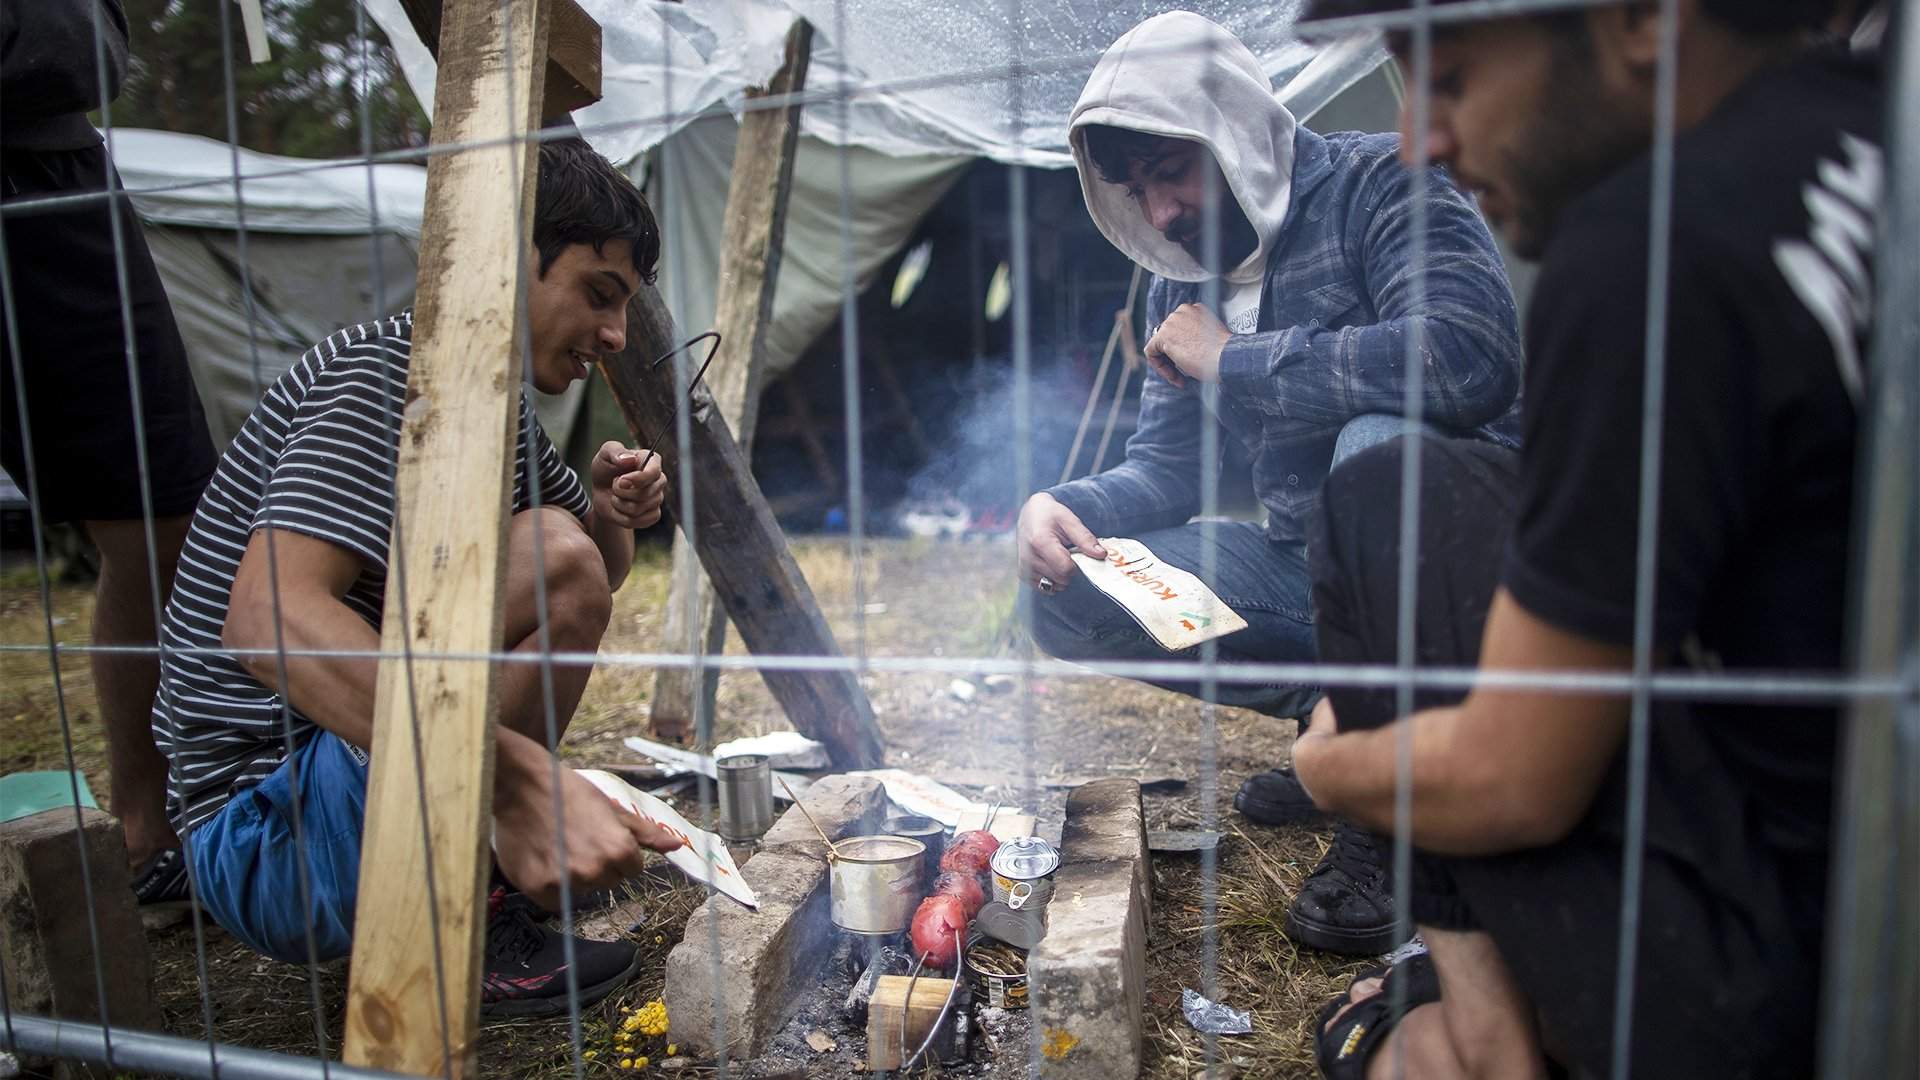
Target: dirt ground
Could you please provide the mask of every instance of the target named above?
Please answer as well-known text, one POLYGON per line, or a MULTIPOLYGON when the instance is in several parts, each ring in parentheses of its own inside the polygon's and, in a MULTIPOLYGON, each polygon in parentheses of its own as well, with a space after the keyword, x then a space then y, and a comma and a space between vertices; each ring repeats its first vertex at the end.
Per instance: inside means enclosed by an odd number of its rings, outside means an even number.
MULTIPOLYGON (((1286 900, 1325 847, 1323 831, 1253 827, 1230 810, 1231 795, 1243 778, 1285 761, 1295 725, 1238 709, 1214 709, 1211 741, 1199 702, 1142 684, 1096 676, 1036 678, 1028 688, 960 700, 950 692, 951 672, 875 672, 864 677, 886 737, 889 764, 939 778, 1006 776, 999 788, 952 785, 980 796, 1021 799, 1026 762, 1037 778, 1066 773, 1181 777, 1185 788, 1146 796, 1150 829, 1200 828, 1211 818, 1224 833, 1211 879, 1194 855, 1155 858, 1143 1076, 1198 1077, 1212 1060, 1216 1076, 1287 1077, 1313 1075, 1309 1030, 1314 1014, 1363 964, 1296 950, 1280 931, 1286 900), (1252 1013, 1254 1033, 1218 1039, 1211 1050, 1181 1016, 1181 989, 1206 990, 1202 964, 1216 962, 1212 997, 1252 1013)), ((794 550, 844 650, 876 657, 974 658, 990 652, 1012 602, 1012 548, 1006 541, 869 541, 857 590, 846 540, 805 539, 794 550)), ((188 923, 150 934, 160 1002, 173 1032, 265 1049, 337 1056, 346 982, 346 961, 309 969, 261 959, 211 925, 188 923)), ((64 714, 74 757, 103 805, 108 803, 103 744, 85 658, 65 654, 56 677, 44 649, 49 627, 32 567, 11 552, 0 574, 0 645, 34 648, 0 652, 0 772, 67 767, 64 714)), ((641 978, 581 1018, 587 1075, 625 1074, 613 1036, 623 1012, 662 995, 665 959, 700 894, 663 869, 626 886, 645 916, 623 933, 643 951, 641 978)), ((598 669, 562 748, 572 765, 641 763, 620 741, 645 731, 653 668, 605 663, 598 669)), ((488 1024, 481 1057, 487 1077, 560 1076, 574 1071, 570 1024, 563 1020, 488 1024)), ((604 654, 657 651, 669 574, 663 554, 644 555, 619 595, 604 654)), ((715 726, 718 740, 785 728, 783 715, 756 673, 723 675, 715 726)), ((52 589, 52 634, 63 645, 89 640, 91 588, 66 584, 52 589)), ((668 1053, 673 1034, 639 1041, 632 1052, 685 1075, 707 1075, 714 1064, 668 1053)), ((1041 787, 1040 809, 1057 814, 1060 794, 1041 787)))

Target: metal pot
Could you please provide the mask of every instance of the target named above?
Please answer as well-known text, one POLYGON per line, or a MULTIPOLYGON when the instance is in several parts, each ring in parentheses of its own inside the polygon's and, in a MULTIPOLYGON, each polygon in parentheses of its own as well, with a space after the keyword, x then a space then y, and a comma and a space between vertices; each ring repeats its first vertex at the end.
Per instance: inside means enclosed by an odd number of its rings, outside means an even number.
POLYGON ((894 934, 906 929, 921 898, 922 865, 926 847, 922 842, 907 837, 875 835, 836 841, 837 857, 830 857, 831 920, 835 926, 856 934, 894 934))

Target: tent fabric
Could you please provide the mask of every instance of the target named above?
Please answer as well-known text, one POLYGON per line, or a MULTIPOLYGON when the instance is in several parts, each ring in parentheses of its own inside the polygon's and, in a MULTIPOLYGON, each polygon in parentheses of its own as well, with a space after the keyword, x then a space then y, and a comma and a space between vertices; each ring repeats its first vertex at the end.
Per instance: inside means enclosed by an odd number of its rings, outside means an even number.
MULTIPOLYGON (((426 170, 420 165, 298 159, 257 153, 199 136, 137 129, 112 131, 114 163, 132 197, 175 314, 216 446, 229 441, 259 399, 256 390, 278 378, 307 349, 335 330, 400 310, 413 302, 426 170), (251 328, 243 284, 243 264, 254 294, 251 328), (241 181, 235 198, 236 157, 241 181), (245 224, 245 258, 240 258, 245 224)), ((581 398, 578 386, 562 396, 536 395, 536 409, 551 437, 564 446, 581 398)))
MULTIPOLYGON (((724 111, 716 110, 686 126, 664 145, 651 151, 639 172, 649 178, 649 197, 657 209, 663 232, 663 264, 657 278, 668 306, 687 333, 714 324, 722 229, 738 123, 724 111)), ((798 144, 766 359, 769 375, 786 371, 840 313, 844 291, 841 210, 841 150, 804 135, 798 144)), ((864 290, 880 267, 909 239, 922 217, 944 195, 969 164, 968 159, 937 155, 890 156, 862 148, 847 151, 851 201, 849 221, 856 291, 864 290)))
POLYGON ((316 161, 233 149, 226 143, 196 135, 137 129, 114 129, 111 134, 111 155, 142 219, 151 223, 237 230, 243 217, 247 230, 305 234, 363 235, 371 231, 393 232, 418 241, 425 191, 424 166, 392 163, 370 165, 358 160, 316 161), (241 197, 235 198, 236 156, 241 197))
MULTIPOLYGON (((901 4, 892 0, 747 0, 693 5, 650 0, 580 0, 603 28, 603 100, 574 114, 588 141, 613 161, 631 160, 719 105, 738 113, 747 87, 766 84, 781 60, 783 36, 795 16, 806 17, 816 29, 807 85, 811 94, 846 86, 856 91, 850 100, 827 100, 803 110, 802 131, 829 144, 862 147, 891 155, 946 154, 1049 167, 1067 167, 1066 118, 1100 54, 1129 28, 1172 6, 1156 0, 1058 0, 1012 7, 961 0, 901 4)), ((1284 84, 1327 50, 1297 40, 1290 31, 1303 1, 1191 0, 1184 6, 1226 27, 1251 47, 1271 80, 1284 84)), ((362 0, 367 10, 395 44, 403 73, 430 112, 435 65, 396 0, 362 0)), ((1376 40, 1343 47, 1349 84, 1385 57, 1376 40)))

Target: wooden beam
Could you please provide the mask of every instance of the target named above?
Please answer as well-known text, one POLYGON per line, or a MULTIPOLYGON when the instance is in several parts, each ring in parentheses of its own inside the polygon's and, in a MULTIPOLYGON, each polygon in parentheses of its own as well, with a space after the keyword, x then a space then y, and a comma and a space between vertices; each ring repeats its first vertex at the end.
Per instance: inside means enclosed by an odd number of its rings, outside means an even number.
POLYGON ((537 146, 526 138, 539 124, 542 85, 533 77, 547 50, 546 0, 452 4, 441 32, 433 142, 476 146, 430 157, 407 392, 396 470, 396 511, 386 592, 345 1043, 346 1062, 401 1072, 462 1077, 474 1074, 493 763, 494 664, 439 656, 494 652, 503 640, 501 595, 520 379, 519 302, 537 178, 537 146))
MULTIPOLYGON (((763 383, 767 337, 773 309, 802 108, 796 100, 780 108, 748 109, 740 123, 732 167, 720 255, 715 328, 723 342, 704 380, 743 452, 750 454, 763 383)), ((713 586, 702 574, 682 572, 691 556, 683 536, 675 538, 673 555, 675 570, 667 603, 663 652, 682 652, 688 640, 690 606, 697 612, 698 644, 706 653, 719 654, 725 647, 727 619, 714 598, 713 586), (689 606, 684 583, 695 581, 695 602, 689 606)), ((708 669, 697 690, 703 701, 697 707, 692 669, 672 667, 658 669, 650 707, 650 726, 658 736, 685 738, 701 710, 711 717, 717 689, 718 669, 708 669)), ((805 87, 813 29, 805 19, 795 19, 787 35, 783 62, 766 87, 747 90, 748 101, 797 93, 805 87)))
MULTIPOLYGON (((687 410, 695 513, 694 546, 722 604, 750 651, 761 656, 794 655, 838 659, 843 656, 728 426, 704 388, 696 387, 687 410)), ((651 361, 679 345, 671 318, 654 287, 643 285, 628 305, 627 349, 598 366, 636 439, 653 441, 671 485, 683 477, 676 425, 680 401, 669 366, 651 367, 651 361)), ((762 676, 797 730, 823 743, 838 768, 874 767, 882 763, 883 745, 868 698, 851 670, 803 671, 769 669, 762 676)), ((667 513, 678 522, 681 503, 678 492, 669 488, 667 513)))
MULTIPOLYGON (((575 0, 547 0, 548 42, 544 79, 542 121, 552 121, 600 100, 602 96, 602 28, 575 0)), ((442 14, 442 0, 400 0, 419 38, 437 58, 440 54, 442 14)))

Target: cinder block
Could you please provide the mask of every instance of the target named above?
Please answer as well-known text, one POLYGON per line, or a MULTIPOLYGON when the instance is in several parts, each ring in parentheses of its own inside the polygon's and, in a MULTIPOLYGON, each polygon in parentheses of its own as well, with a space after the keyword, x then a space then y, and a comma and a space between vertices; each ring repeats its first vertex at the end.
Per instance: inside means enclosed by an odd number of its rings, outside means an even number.
POLYGON ((1135 780, 1116 778, 1087 783, 1069 793, 1062 833, 1062 866, 1056 875, 1047 935, 1029 955, 1030 1000, 1046 1078, 1110 1080, 1139 1074, 1147 931, 1151 888, 1150 866, 1140 787, 1135 780))
POLYGON ((1047 935, 1029 955, 1030 998, 1035 1032, 1042 1051, 1041 1071, 1050 1080, 1114 1080, 1138 1075, 1141 1056, 1141 1022, 1146 976, 1146 917, 1135 886, 1135 865, 1125 859, 1067 864, 1057 873, 1047 935))
POLYGON ((1119 860, 1134 863, 1138 898, 1145 916, 1151 919, 1151 887, 1148 836, 1145 824, 1141 787, 1137 781, 1125 778, 1109 778, 1085 784, 1069 792, 1061 843, 1063 864, 1119 860))
MULTIPOLYGON (((716 895, 690 917, 682 940, 668 956, 665 999, 676 1039, 706 1054, 717 1053, 716 1024, 732 1058, 761 1055, 817 980, 834 946, 825 847, 797 809, 789 809, 765 836, 762 850, 741 867, 742 877, 754 891, 760 907, 756 912, 716 895)), ((834 840, 877 829, 887 803, 883 786, 873 778, 836 776, 817 781, 804 796, 807 809, 834 840)))
POLYGON ((116 819, 96 809, 82 808, 77 822, 73 807, 65 807, 0 824, 0 958, 4 959, 5 989, 9 1006, 20 1013, 96 1023, 103 1017, 99 989, 104 982, 107 1019, 116 1027, 159 1031, 163 1022, 152 992, 151 960, 131 890, 122 831, 116 819), (86 882, 91 882, 94 917, 90 926, 86 882), (86 872, 83 876, 78 835, 86 846, 86 872), (99 950, 94 949, 94 926, 99 934, 99 950))

